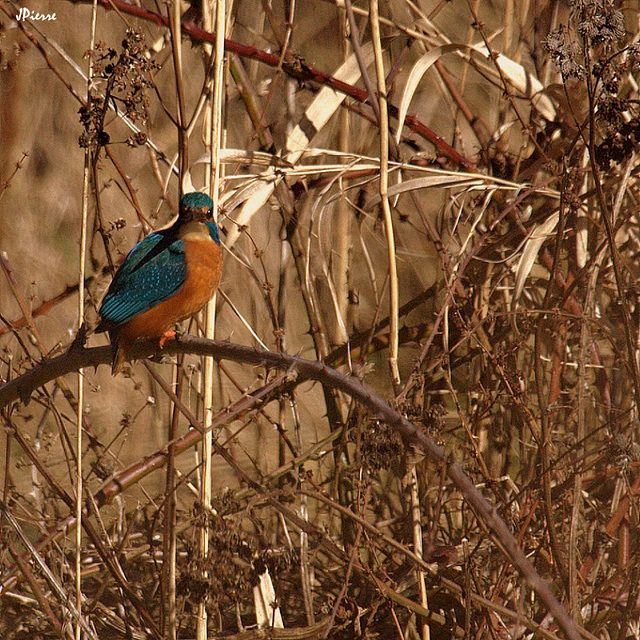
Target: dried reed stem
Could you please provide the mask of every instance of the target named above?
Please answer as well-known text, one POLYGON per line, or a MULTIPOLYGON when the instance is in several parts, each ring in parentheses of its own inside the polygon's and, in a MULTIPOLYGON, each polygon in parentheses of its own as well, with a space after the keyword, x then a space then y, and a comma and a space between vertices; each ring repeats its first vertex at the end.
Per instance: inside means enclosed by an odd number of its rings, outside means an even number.
MULTIPOLYGON (((207 180, 216 220, 219 208, 221 181, 221 171, 220 154, 222 139, 223 120, 224 58, 224 38, 226 30, 226 9, 225 0, 209 1, 203 3, 203 25, 206 31, 216 31, 215 48, 205 43, 207 73, 213 70, 213 77, 205 110, 204 127, 205 145, 209 153, 209 168, 207 180)), ((212 448, 213 433, 210 427, 213 415, 214 362, 211 357, 205 357, 203 375, 203 421, 206 431, 203 437, 202 448, 202 469, 200 489, 200 501, 204 509, 211 510, 212 448)), ((198 603, 196 623, 196 640, 206 640, 208 634, 206 600, 204 596, 198 603)), ((213 339, 215 334, 215 307, 216 295, 207 304, 205 312, 205 336, 209 339, 213 339)), ((206 518, 199 530, 199 554, 205 567, 209 549, 209 531, 206 518)), ((207 579, 208 574, 206 568, 202 572, 203 581, 207 579)))
MULTIPOLYGON (((418 477, 415 464, 413 465, 409 473, 409 487, 411 503, 411 510, 413 537, 413 550, 417 557, 423 560, 423 543, 422 539, 423 535, 421 521, 421 512, 418 477)), ((418 583, 420 599, 420 604, 427 610, 429 609, 428 605, 425 573, 423 569, 418 566, 416 568, 416 575, 418 583)), ((430 628, 428 623, 425 619, 422 624, 422 640, 430 640, 430 628)))
MULTIPOLYGON (((83 331, 85 308, 85 293, 84 286, 86 274, 85 262, 87 239, 88 204, 90 191, 92 167, 92 154, 91 147, 86 147, 84 155, 84 163, 79 257, 78 280, 78 293, 77 322, 79 331, 83 331)), ((84 369, 79 367, 77 378, 78 391, 77 400, 76 462, 76 520, 81 525, 82 520, 83 486, 82 464, 83 460, 83 440, 82 436, 84 404, 84 369)), ((75 589, 76 607, 79 618, 76 622, 75 629, 75 640, 81 640, 82 628, 80 621, 82 614, 82 576, 81 572, 82 552, 82 525, 75 528, 75 589)), ((90 38, 90 51, 94 52, 96 31, 97 11, 97 0, 93 0, 90 38)), ((87 104, 91 99, 91 94, 93 78, 93 58, 89 55, 87 77, 87 104)))
POLYGON ((395 250, 395 242, 393 222, 388 194, 389 146, 389 125, 387 99, 386 79, 382 49, 380 27, 377 0, 370 0, 370 21, 374 51, 378 90, 378 100, 380 115, 380 174, 379 191, 383 210, 389 268, 390 302, 390 330, 389 365, 394 386, 398 388, 401 382, 398 366, 398 310, 399 306, 398 295, 398 277, 395 250))

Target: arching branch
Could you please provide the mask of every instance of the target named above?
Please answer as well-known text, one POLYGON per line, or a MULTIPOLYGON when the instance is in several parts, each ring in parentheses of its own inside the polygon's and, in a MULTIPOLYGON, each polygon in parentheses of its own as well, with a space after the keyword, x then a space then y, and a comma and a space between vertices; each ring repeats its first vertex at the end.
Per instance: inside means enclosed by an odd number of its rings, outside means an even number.
MULTIPOLYGON (((211 356, 217 360, 228 360, 244 364, 287 370, 297 375, 296 383, 313 380, 346 393, 399 432, 406 443, 426 454, 434 463, 446 465, 447 475, 482 522, 493 532, 509 559, 538 595, 568 637, 577 640, 581 637, 575 624, 530 563, 503 519, 498 515, 496 507, 488 502, 465 473, 459 463, 450 460, 443 448, 377 395, 373 393, 356 377, 343 374, 317 361, 311 361, 295 356, 229 343, 188 336, 176 341, 169 341, 160 353, 156 340, 140 342, 133 351, 134 357, 146 357, 161 353, 169 355, 179 352, 211 356)), ((85 348, 76 344, 66 354, 42 362, 35 368, 0 388, 0 409, 17 400, 26 402, 36 389, 54 379, 83 367, 98 366, 110 362, 110 347, 85 348)))

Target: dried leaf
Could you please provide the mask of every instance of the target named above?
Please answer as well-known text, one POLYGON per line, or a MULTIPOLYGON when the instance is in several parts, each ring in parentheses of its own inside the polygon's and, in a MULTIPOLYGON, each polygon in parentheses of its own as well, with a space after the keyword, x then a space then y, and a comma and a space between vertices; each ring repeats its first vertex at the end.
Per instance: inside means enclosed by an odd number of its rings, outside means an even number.
POLYGON ((405 119, 410 103, 421 80, 424 75, 433 64, 445 53, 462 49, 467 49, 466 45, 450 44, 431 49, 420 58, 413 66, 404 87, 398 110, 398 121, 395 139, 397 144, 399 144, 405 119))
POLYGON ((528 277, 539 252, 543 244, 553 233, 557 225, 560 213, 556 212, 549 217, 546 221, 532 230, 528 238, 525 242, 522 254, 516 270, 515 281, 512 304, 512 309, 514 309, 523 290, 525 282, 528 277))
MULTIPOLYGON (((315 136, 326 124, 345 99, 345 95, 325 86, 319 92, 307 109, 299 124, 290 133, 286 141, 287 156, 286 161, 294 165, 315 136), (313 133, 310 138, 307 133, 311 129, 313 133)), ((240 226, 247 225, 255 214, 268 200, 273 193, 277 183, 281 179, 281 175, 276 175, 272 169, 264 173, 266 182, 260 185, 245 202, 227 238, 227 243, 230 247, 237 239, 240 226)), ((360 70, 355 55, 351 55, 333 76, 337 79, 352 84, 360 77, 360 70)), ((362 48, 365 60, 369 65, 373 60, 373 48, 368 44, 362 48)))
MULTIPOLYGON (((449 174, 443 175, 427 176, 413 179, 391 186, 388 190, 389 197, 413 190, 438 187, 439 188, 447 188, 454 187, 464 188, 481 185, 485 183, 482 177, 473 177, 468 174, 449 174)), ((379 203, 381 199, 379 193, 366 203, 364 209, 369 210, 379 203)))
MULTIPOLYGON (((523 66, 517 63, 500 52, 495 60, 495 64, 499 67, 501 71, 519 92, 531 100, 535 107, 542 116, 551 121, 555 119, 556 115, 556 110, 548 96, 543 93, 544 87, 540 81, 530 73, 525 70, 523 66)), ((490 60, 491 55, 484 44, 479 44, 471 47, 476 51, 490 60)))

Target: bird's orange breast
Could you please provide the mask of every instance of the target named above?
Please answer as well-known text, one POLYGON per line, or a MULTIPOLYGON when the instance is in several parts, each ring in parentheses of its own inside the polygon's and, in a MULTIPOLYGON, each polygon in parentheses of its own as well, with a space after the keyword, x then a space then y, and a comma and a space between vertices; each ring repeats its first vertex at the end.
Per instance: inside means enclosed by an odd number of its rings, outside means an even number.
POLYGON ((222 253, 219 245, 210 238, 192 237, 184 240, 187 275, 183 286, 175 295, 132 319, 119 330, 119 339, 131 343, 138 338, 161 336, 179 322, 197 314, 212 297, 220 281, 222 269, 222 253))

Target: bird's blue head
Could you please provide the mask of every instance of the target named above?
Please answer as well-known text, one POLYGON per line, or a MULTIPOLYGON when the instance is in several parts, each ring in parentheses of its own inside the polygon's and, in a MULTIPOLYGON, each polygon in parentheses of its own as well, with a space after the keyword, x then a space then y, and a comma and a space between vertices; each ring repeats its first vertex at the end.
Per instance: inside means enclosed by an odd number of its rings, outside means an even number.
POLYGON ((192 192, 183 195, 180 201, 179 212, 179 225, 191 222, 202 222, 207 224, 212 238, 219 244, 220 242, 218 229, 213 219, 213 203, 211 199, 208 195, 198 192, 192 192))
POLYGON ((179 214, 181 219, 186 219, 183 221, 203 221, 213 219, 213 203, 210 197, 205 194, 198 192, 184 194, 180 201, 179 214))

